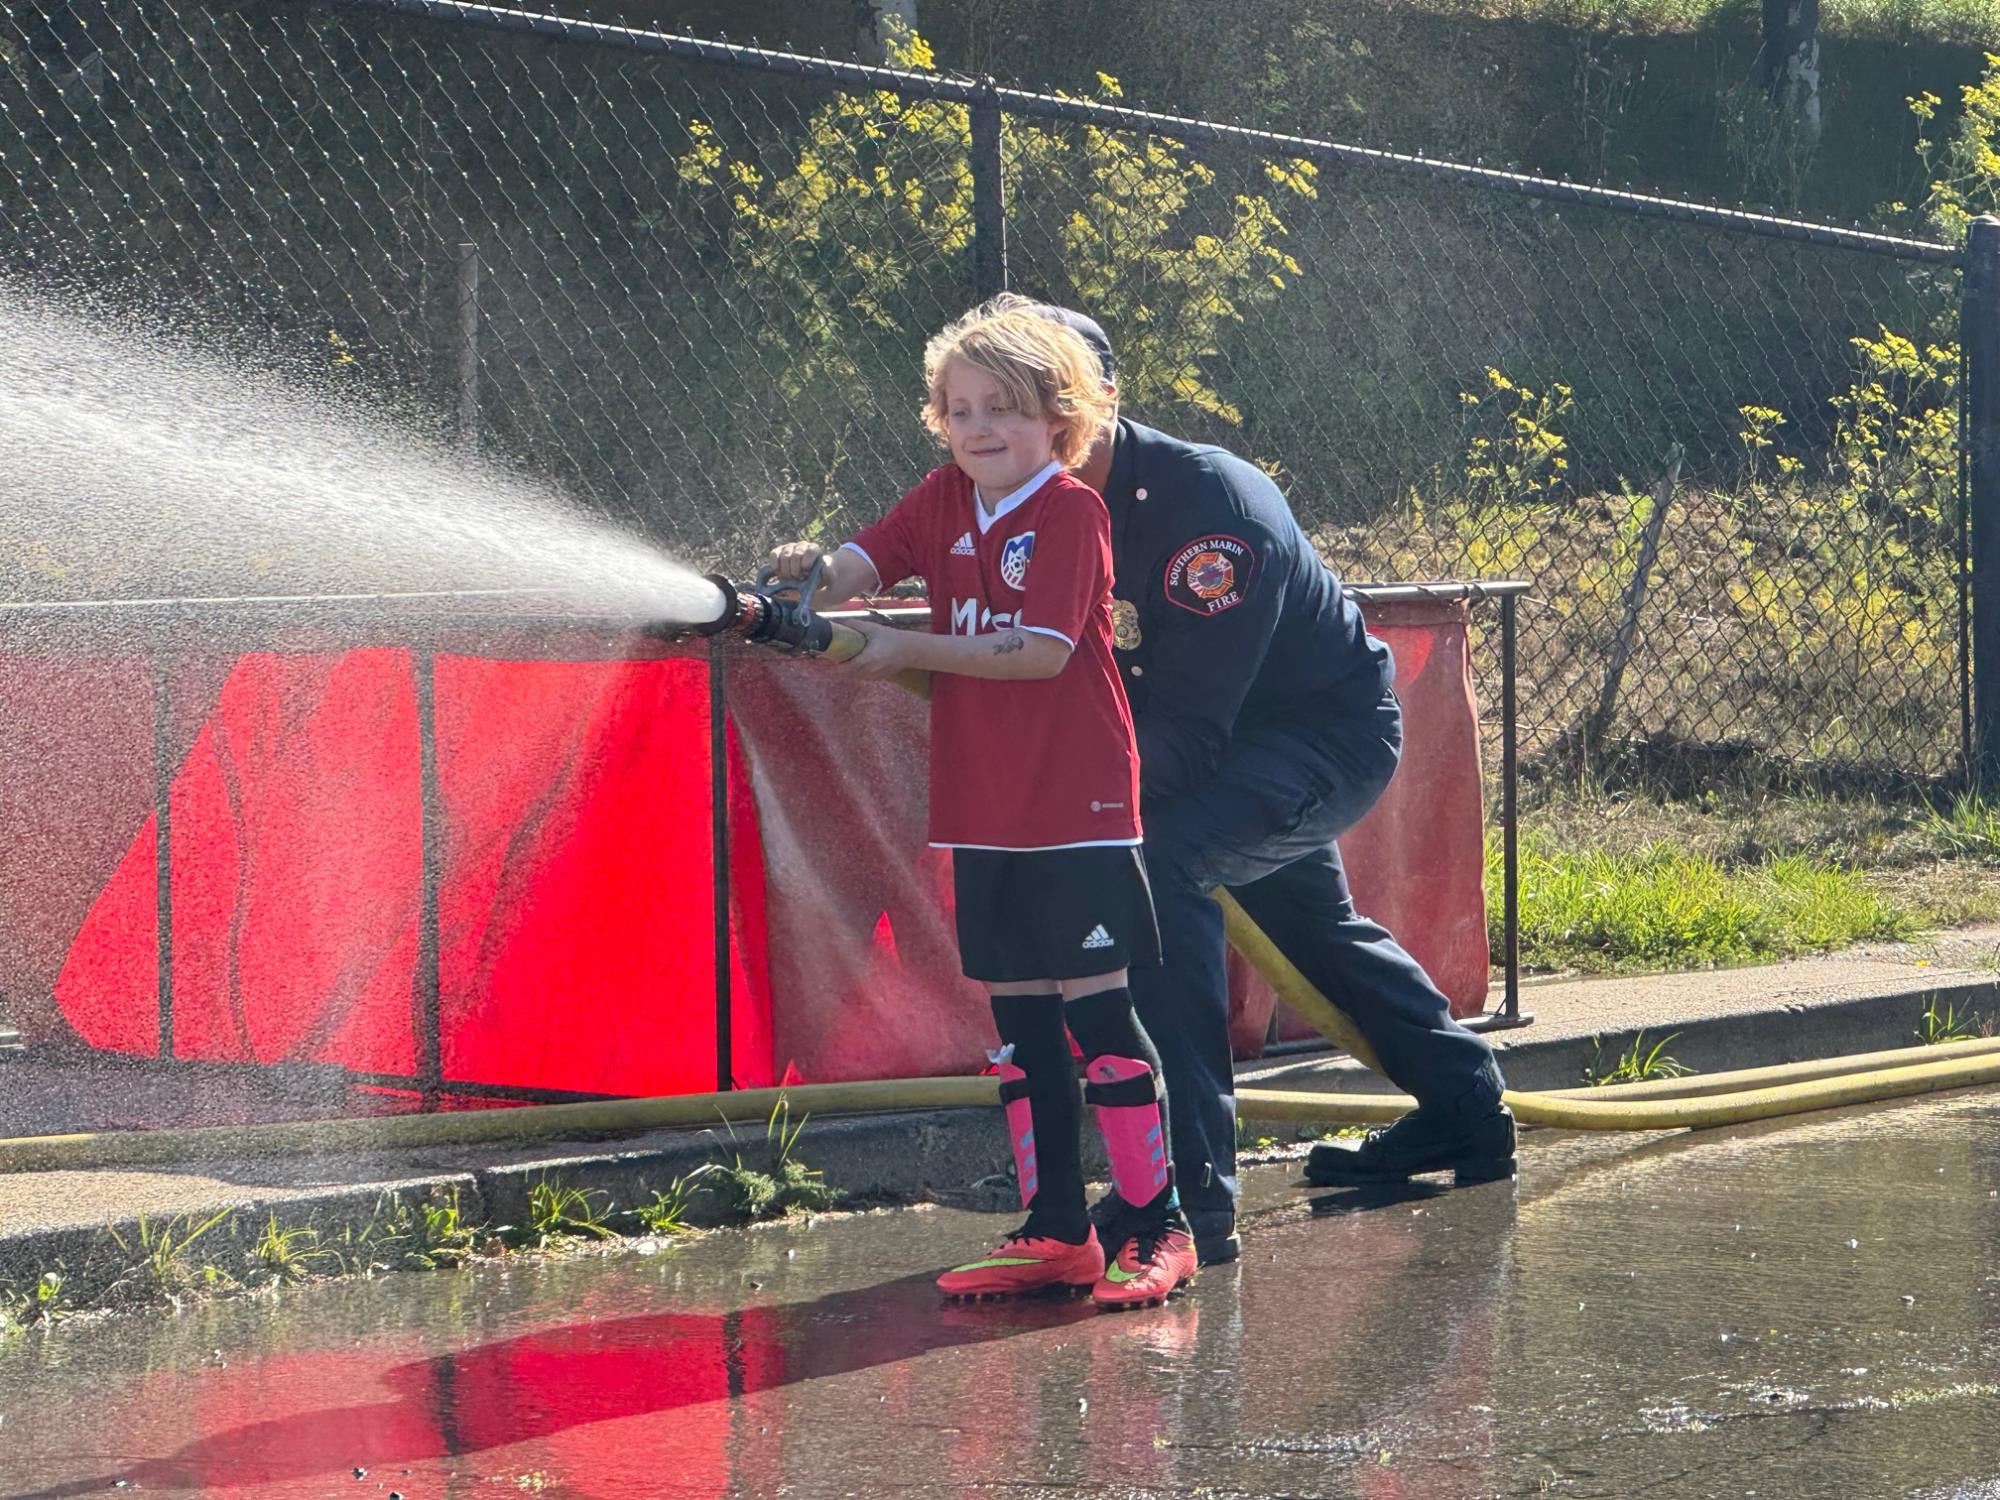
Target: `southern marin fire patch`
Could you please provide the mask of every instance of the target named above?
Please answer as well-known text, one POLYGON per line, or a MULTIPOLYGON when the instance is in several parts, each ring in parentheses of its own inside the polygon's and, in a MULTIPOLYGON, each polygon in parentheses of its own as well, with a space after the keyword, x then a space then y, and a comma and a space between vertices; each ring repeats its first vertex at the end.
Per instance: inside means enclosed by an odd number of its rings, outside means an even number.
POLYGON ((1000 562, 1000 571, 1003 581, 1011 588, 1018 590, 1023 588, 1028 565, 1034 549, 1035 531, 1028 531, 1007 540, 1003 547, 1000 562))
POLYGON ((1164 575, 1165 594, 1172 603, 1197 614, 1211 616, 1227 610, 1244 601, 1258 563, 1254 550, 1241 539, 1226 535, 1212 535, 1189 543, 1174 554, 1164 575))

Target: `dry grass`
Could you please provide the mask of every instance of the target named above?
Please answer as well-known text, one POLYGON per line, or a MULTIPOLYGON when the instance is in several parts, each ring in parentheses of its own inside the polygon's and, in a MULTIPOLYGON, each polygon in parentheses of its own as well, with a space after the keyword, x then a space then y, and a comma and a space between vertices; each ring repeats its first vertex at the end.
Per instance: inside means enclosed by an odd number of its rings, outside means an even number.
MULTIPOLYGON (((1824 486, 1728 495, 1688 488, 1676 493, 1664 522, 1607 728, 1609 740, 1651 738, 1708 752, 1746 752, 1807 763, 1891 767, 1914 778, 1949 771, 1957 750, 1957 614, 1949 542, 1937 538, 1912 547, 1824 486)), ((1632 492, 1579 497, 1542 505, 1478 507, 1448 500, 1319 537, 1321 548, 1355 578, 1526 578, 1536 586, 1521 608, 1518 665, 1524 755, 1532 756, 1577 731, 1599 705, 1609 657, 1626 615, 1652 498, 1632 492)), ((1475 658, 1492 678, 1498 658, 1495 611, 1475 614, 1475 658)), ((1482 700, 1497 700, 1498 678, 1481 683, 1482 700)))

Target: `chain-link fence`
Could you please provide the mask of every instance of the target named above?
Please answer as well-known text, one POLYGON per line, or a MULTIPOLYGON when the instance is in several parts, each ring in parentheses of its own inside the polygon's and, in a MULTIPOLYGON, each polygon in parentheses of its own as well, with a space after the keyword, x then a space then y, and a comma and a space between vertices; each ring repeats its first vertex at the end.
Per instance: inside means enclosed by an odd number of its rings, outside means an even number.
POLYGON ((1001 282, 1096 313, 1114 337, 1127 415, 1228 446, 1277 473, 1328 560, 1348 579, 1531 578, 1519 640, 1525 752, 1660 746, 1929 778, 1958 768, 1966 736, 1957 251, 1121 110, 1114 102, 1038 97, 939 75, 913 38, 888 71, 427 0, 205 5, 72 0, 15 10, 0 25, 0 273, 49 295, 117 306, 359 392, 416 427, 462 440, 548 479, 702 565, 741 571, 780 537, 839 534, 876 513, 936 458, 916 419, 921 338, 1001 282))

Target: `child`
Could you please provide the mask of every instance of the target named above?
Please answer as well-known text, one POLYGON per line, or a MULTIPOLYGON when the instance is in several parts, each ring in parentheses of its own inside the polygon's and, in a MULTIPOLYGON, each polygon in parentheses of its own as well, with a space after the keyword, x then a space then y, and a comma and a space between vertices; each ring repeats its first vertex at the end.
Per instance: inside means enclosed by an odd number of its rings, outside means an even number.
MULTIPOLYGON (((1158 934, 1139 848, 1138 761, 1132 720, 1112 655, 1110 522, 1101 498, 1067 471, 1088 454, 1112 409, 1095 356, 1075 332, 1004 298, 974 311, 933 338, 925 349, 926 423, 954 460, 930 473, 889 514, 825 559, 824 599, 845 600, 918 574, 930 592, 930 634, 863 625, 870 642, 848 669, 877 680, 911 668, 932 672, 930 842, 953 851, 957 931, 964 973, 986 984, 1002 1048, 994 1054, 1027 1222, 987 1257, 945 1273, 938 1286, 952 1298, 1004 1296, 1050 1287, 1085 1290, 1106 1309, 1160 1303, 1196 1270, 1192 1241, 1170 1175, 1160 1059, 1132 1009, 1126 968, 1158 963, 1158 934), (1086 1209, 1080 1150, 1081 1112, 1070 1035, 1083 1053, 1086 1090, 1110 1154, 1114 1193, 1101 1242, 1086 1209)), ((780 577, 798 580, 822 554, 812 544, 790 543, 771 556, 780 577)))

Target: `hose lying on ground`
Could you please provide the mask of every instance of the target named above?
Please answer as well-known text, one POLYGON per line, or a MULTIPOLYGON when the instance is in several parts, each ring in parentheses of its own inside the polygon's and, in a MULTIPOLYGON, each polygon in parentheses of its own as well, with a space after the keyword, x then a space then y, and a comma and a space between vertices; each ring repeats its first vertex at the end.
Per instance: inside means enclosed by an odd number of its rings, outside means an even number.
MULTIPOLYGON (((163 1130, 116 1131, 0 1140, 0 1171, 54 1170, 443 1147, 571 1138, 680 1126, 764 1122, 780 1102, 811 1115, 989 1106, 997 1101, 997 1083, 992 1077, 936 1077, 739 1090, 727 1093, 537 1106, 514 1109, 163 1130)), ((1685 1128, 1740 1123, 1793 1113, 2000 1082, 2000 1039, 1823 1060, 1644 1085, 1536 1093, 1509 1092, 1507 1102, 1523 1123, 1572 1129, 1618 1131, 1685 1128), (1669 1085, 1688 1090, 1677 1098, 1655 1091, 1669 1085), (1896 1066, 1879 1065, 1882 1058, 1905 1059, 1896 1066)), ((1239 1114, 1260 1120, 1331 1125, 1389 1122, 1411 1107, 1407 1096, 1243 1089, 1237 1095, 1239 1114)))
MULTIPOLYGON (((147 1131, 120 1131, 0 1140, 0 1171, 54 1170, 520 1142, 622 1133, 677 1126, 764 1122, 783 1101, 790 1109, 814 1115, 989 1106, 998 1100, 993 1077, 936 1077, 739 1090, 726 1093, 536 1106, 511 1109, 147 1131)), ((1977 1040, 1609 1087, 1506 1094, 1506 1101, 1524 1124, 1583 1130, 1626 1131, 1706 1127, 2000 1082, 2000 1038, 1977 1040)), ((1225 893, 1221 898, 1230 938, 1288 1004, 1338 1045, 1380 1070, 1352 1021, 1316 990, 1225 893)), ((1388 1122, 1406 1111, 1413 1102, 1401 1094, 1341 1094, 1245 1088, 1236 1095, 1239 1115, 1260 1120, 1331 1125, 1388 1122)))
MULTIPOLYGON (((1918 1057, 1909 1065, 1677 1098, 1583 1098, 1570 1091, 1555 1093, 1508 1092, 1503 1097, 1521 1123, 1576 1130, 1628 1131, 1710 1127, 1768 1119, 1784 1115, 2000 1082, 2000 1050, 1933 1061, 1926 1050, 1911 1049, 1918 1057)), ((1330 1119, 1329 1095, 1269 1090, 1243 1090, 1238 1093, 1239 1113, 1261 1120, 1319 1123, 1330 1119)), ((1371 1123, 1395 1118, 1410 1102, 1392 1095, 1385 1106, 1370 1099, 1366 1119, 1371 1123)), ((1359 1103, 1368 1096, 1347 1096, 1342 1103, 1359 1103)))

